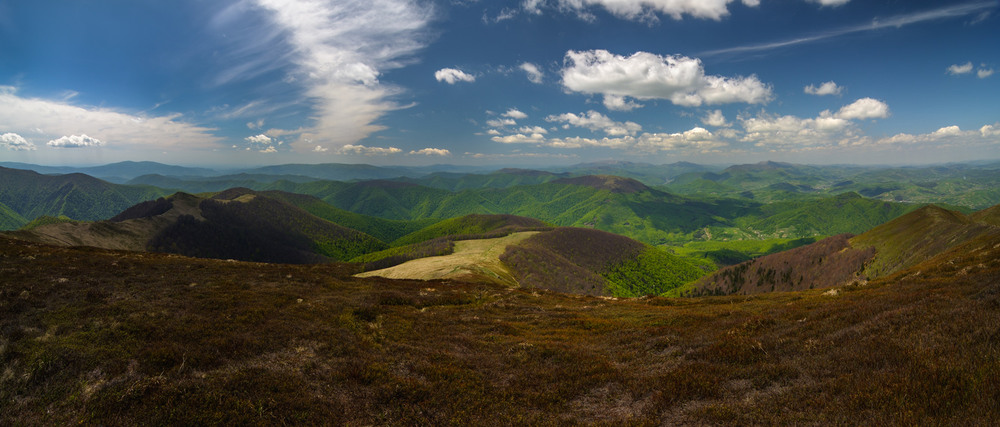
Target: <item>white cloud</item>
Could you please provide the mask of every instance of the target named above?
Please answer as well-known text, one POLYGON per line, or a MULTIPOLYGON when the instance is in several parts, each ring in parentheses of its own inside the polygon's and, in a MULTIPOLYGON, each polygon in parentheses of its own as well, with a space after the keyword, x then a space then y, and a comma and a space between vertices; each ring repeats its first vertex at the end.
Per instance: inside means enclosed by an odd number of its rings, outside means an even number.
POLYGON ((795 147, 814 146, 829 146, 857 141, 861 136, 853 120, 884 118, 889 116, 889 108, 884 102, 869 98, 863 98, 841 108, 838 112, 822 111, 816 118, 801 118, 794 116, 776 116, 761 114, 755 117, 740 118, 745 133, 743 137, 743 141, 754 142, 759 146, 791 146, 795 147))
POLYGON ((992 125, 985 125, 980 128, 980 132, 983 137, 1000 136, 1000 122, 992 125))
POLYGON ((639 100, 666 99, 677 105, 692 106, 741 102, 755 104, 768 102, 772 96, 771 87, 760 82, 756 76, 744 77, 726 77, 706 75, 700 60, 683 56, 662 56, 644 52, 638 52, 628 57, 613 54, 605 50, 568 51, 565 58, 566 65, 561 72, 563 85, 570 91, 616 97, 629 97, 639 100))
POLYGON ((468 82, 475 82, 475 76, 466 73, 460 70, 452 68, 444 68, 434 72, 435 79, 440 82, 445 82, 449 84, 454 84, 459 81, 468 82))
POLYGON ((513 126, 517 125, 517 123, 514 119, 505 118, 503 119, 492 119, 487 121, 486 124, 491 127, 498 128, 498 127, 513 126))
POLYGON ((544 134, 536 133, 526 135, 526 134, 519 133, 517 134, 502 136, 495 136, 491 138, 492 141, 505 144, 520 144, 524 143, 541 144, 546 143, 546 138, 544 134))
POLYGON ((973 65, 971 61, 964 64, 958 65, 959 64, 954 64, 948 67, 946 71, 950 74, 954 75, 967 74, 973 71, 973 65))
POLYGON ((804 93, 809 94, 820 96, 829 95, 840 95, 843 88, 839 86, 833 81, 829 81, 823 83, 818 87, 814 85, 809 85, 804 88, 804 93))
POLYGON ((402 152, 401 149, 394 147, 382 148, 384 147, 369 147, 362 145, 355 145, 349 144, 342 147, 338 152, 342 154, 348 154, 368 156, 397 154, 402 152))
POLYGON ((531 127, 526 126, 521 128, 517 131, 520 133, 526 133, 531 134, 529 133, 547 134, 548 132, 547 130, 539 126, 535 126, 531 127))
POLYGON ((511 108, 501 116, 508 117, 514 119, 524 119, 528 117, 528 115, 514 108, 511 108))
POLYGON ((540 84, 543 82, 544 76, 543 72, 534 64, 526 62, 520 65, 519 68, 525 72, 529 81, 536 84, 540 84))
POLYGON ((259 152, 267 154, 277 153, 276 147, 270 146, 266 147, 266 148, 259 150, 259 152))
POLYGON ((75 148, 100 147, 104 145, 104 143, 98 139, 90 137, 85 134, 80 135, 74 135, 66 136, 50 141, 45 145, 55 148, 75 148))
POLYGON ((15 133, 5 133, 0 136, 0 147, 15 151, 29 151, 36 150, 36 146, 21 136, 15 133))
POLYGON ((629 135, 633 135, 643 129, 639 124, 630 121, 624 122, 617 122, 598 112, 591 110, 586 113, 582 113, 579 115, 572 113, 567 113, 559 115, 550 115, 545 120, 551 122, 559 122, 564 123, 568 126, 582 127, 594 131, 600 131, 612 136, 629 135))
POLYGON ((953 125, 951 126, 943 127, 930 134, 932 137, 937 138, 947 137, 962 136, 963 132, 957 125, 953 125))
POLYGON ((435 156, 448 156, 452 153, 447 149, 431 148, 424 148, 419 150, 410 151, 409 154, 414 155, 414 154, 418 155, 435 156))
POLYGON ((244 140, 252 144, 267 145, 271 143, 272 139, 266 135, 262 134, 257 135, 244 138, 244 140))
POLYGON ((731 126, 726 120, 721 110, 715 110, 709 112, 705 117, 701 119, 702 123, 709 126, 720 127, 726 127, 731 126))
POLYGON ((881 101, 871 98, 866 97, 857 100, 853 103, 843 107, 839 111, 836 116, 843 119, 858 119, 881 118, 885 118, 889 116, 889 109, 887 104, 881 101))
POLYGON ((610 95, 604 95, 603 103, 607 109, 614 111, 629 111, 643 107, 643 105, 629 100, 622 96, 610 95))
POLYGON ((40 138, 56 138, 64 135, 87 134, 103 141, 113 143, 114 147, 135 150, 175 151, 179 149, 207 149, 218 148, 221 139, 211 134, 214 129, 194 125, 181 121, 181 114, 153 117, 123 113, 108 108, 82 107, 70 104, 66 101, 58 101, 19 97, 15 88, 0 86, 0 128, 21 135, 36 135, 40 138))
POLYGON ((492 135, 501 135, 501 132, 495 129, 489 129, 487 132, 487 134, 492 135))
POLYGON ((808 1, 819 4, 822 6, 830 6, 834 7, 842 5, 851 1, 849 0, 808 0, 808 1))
POLYGON ((811 35, 807 36, 797 36, 786 40, 712 50, 701 53, 701 57, 729 54, 763 51, 810 43, 855 33, 875 31, 886 29, 896 29, 913 24, 981 13, 986 9, 995 9, 995 4, 991 2, 979 2, 977 3, 962 3, 955 5, 950 5, 936 9, 893 16, 886 19, 881 19, 874 21, 869 20, 860 24, 811 35))
POLYGON ((315 145, 305 140, 340 145, 354 143, 385 127, 374 123, 389 111, 401 108, 392 98, 402 93, 402 89, 381 83, 378 78, 384 70, 402 67, 427 44, 426 28, 436 12, 429 3, 401 0, 253 0, 257 5, 270 12, 274 22, 285 33, 294 53, 291 60, 299 69, 299 81, 306 86, 306 95, 314 106, 314 123, 291 146, 302 151, 312 150, 315 145))
POLYGON ((994 74, 994 69, 990 68, 989 69, 985 68, 981 68, 977 70, 977 74, 978 78, 983 79, 987 78, 994 74))
MULTIPOLYGON (((728 4, 735 0, 558 0, 558 7, 562 10, 568 10, 576 12, 582 19, 593 20, 593 15, 588 12, 587 7, 600 6, 615 16, 624 19, 652 22, 658 21, 657 14, 667 15, 676 20, 681 20, 685 14, 697 18, 717 20, 729 15, 728 4)), ((743 0, 742 3, 748 6, 755 6, 759 5, 759 0, 743 0)))
POLYGON ((263 128, 264 124, 264 119, 258 119, 258 120, 254 122, 250 122, 246 123, 247 128, 253 130, 263 128))
POLYGON ((320 153, 329 151, 329 149, 324 147, 320 145, 318 145, 311 151, 315 152, 320 153))

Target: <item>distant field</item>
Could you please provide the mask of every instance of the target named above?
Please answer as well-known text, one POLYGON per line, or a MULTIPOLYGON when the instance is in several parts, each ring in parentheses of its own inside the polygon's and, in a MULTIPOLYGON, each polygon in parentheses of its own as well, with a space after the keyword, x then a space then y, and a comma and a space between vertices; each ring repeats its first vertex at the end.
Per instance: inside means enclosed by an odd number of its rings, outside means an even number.
POLYGON ((535 231, 530 232, 517 232, 501 238, 456 241, 453 254, 448 255, 423 258, 409 261, 393 267, 362 273, 357 277, 379 277, 395 279, 405 279, 428 280, 444 279, 481 281, 485 280, 506 285, 517 285, 517 282, 499 258, 506 250, 508 246, 519 243, 525 239, 539 233, 535 231))

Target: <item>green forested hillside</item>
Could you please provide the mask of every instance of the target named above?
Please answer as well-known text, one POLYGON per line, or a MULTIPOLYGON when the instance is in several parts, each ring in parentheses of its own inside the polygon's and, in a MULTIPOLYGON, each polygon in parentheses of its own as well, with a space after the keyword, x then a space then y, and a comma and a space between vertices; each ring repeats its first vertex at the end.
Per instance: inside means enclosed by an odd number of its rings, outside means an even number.
POLYGON ((423 229, 406 235, 392 242, 394 246, 406 245, 452 235, 477 235, 504 229, 513 229, 522 230, 534 228, 546 227, 547 224, 536 219, 511 215, 494 215, 472 214, 438 222, 423 229))
POLYGON ((28 222, 26 219, 16 212, 1 203, 0 204, 0 230, 11 230, 19 228, 28 222))
POLYGON ((32 171, 4 168, 0 168, 0 203, 21 216, 26 222, 43 215, 54 216, 63 215, 72 219, 90 221, 109 218, 121 211, 139 202, 167 195, 167 191, 149 186, 136 186, 112 184, 83 174, 57 175, 42 175, 32 171))

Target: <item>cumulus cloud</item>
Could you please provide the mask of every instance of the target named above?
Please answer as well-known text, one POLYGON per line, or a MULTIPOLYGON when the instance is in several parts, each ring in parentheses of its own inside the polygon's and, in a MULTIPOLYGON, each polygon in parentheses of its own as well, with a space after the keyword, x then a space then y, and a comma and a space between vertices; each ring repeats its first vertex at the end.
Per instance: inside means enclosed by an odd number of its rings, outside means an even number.
POLYGON ((994 74, 994 69, 990 68, 980 68, 977 70, 977 74, 978 78, 983 79, 989 77, 994 74))
POLYGON ((851 104, 842 107, 836 115, 838 118, 847 119, 858 119, 881 118, 885 118, 889 116, 889 109, 887 104, 881 101, 871 98, 866 97, 857 100, 851 104))
POLYGON ((531 63, 525 62, 520 65, 519 68, 526 73, 529 81, 536 84, 542 84, 544 77, 544 73, 536 65, 531 63))
MULTIPOLYGON (((735 0, 558 0, 558 9, 573 11, 583 19, 588 20, 594 19, 588 8, 598 6, 618 17, 624 19, 651 22, 658 22, 658 14, 666 15, 676 20, 682 19, 684 15, 704 19, 719 20, 729 15, 728 4, 735 0)), ((753 7, 759 5, 759 0, 742 0, 742 4, 753 7)), ((537 1, 532 1, 533 11, 538 9, 537 1)))
POLYGON ((639 124, 630 121, 624 122, 617 122, 598 112, 591 110, 586 113, 582 113, 578 115, 573 113, 567 113, 559 115, 550 115, 545 120, 550 122, 565 123, 564 127, 568 128, 570 126, 586 128, 592 131, 600 131, 612 136, 629 135, 633 135, 643 129, 639 124))
POLYGON ((344 154, 360 155, 367 156, 386 155, 402 153, 401 149, 394 147, 369 147, 362 145, 358 145, 346 144, 339 151, 339 153, 344 154))
POLYGON ((622 96, 610 95, 605 95, 603 101, 604 106, 608 109, 614 111, 629 111, 643 107, 643 105, 629 100, 622 96))
MULTIPOLYGON (((569 51, 565 57, 565 65, 561 72, 563 86, 570 91, 588 94, 597 94, 614 97, 628 97, 639 100, 665 99, 682 106, 699 106, 703 104, 745 103, 756 104, 767 103, 772 97, 772 87, 759 81, 756 76, 744 77, 727 77, 707 75, 699 59, 682 56, 662 56, 645 52, 638 52, 628 57, 613 54, 605 50, 569 51)), ((614 106, 618 100, 606 101, 614 106)))
POLYGON ((180 114, 161 116, 151 116, 135 115, 104 108, 76 106, 63 100, 51 100, 21 97, 13 87, 0 86, 0 128, 21 135, 36 135, 40 138, 55 138, 65 135, 88 134, 99 140, 113 143, 115 147, 136 150, 144 149, 157 151, 185 149, 206 149, 218 148, 221 139, 211 133, 216 130, 183 122, 180 114))
POLYGON ((266 148, 259 150, 259 152, 267 154, 277 153, 276 147, 270 146, 266 147, 266 148))
POLYGON ((508 118, 504 118, 502 119, 491 119, 486 122, 487 125, 495 128, 509 126, 514 126, 518 124, 515 120, 508 118))
POLYGON ((819 87, 811 84, 805 87, 804 90, 805 93, 819 96, 830 95, 840 95, 843 88, 839 86, 833 81, 823 82, 819 87))
POLYGON ((948 67, 946 71, 950 74, 955 75, 967 74, 973 71, 973 65, 971 61, 964 64, 958 65, 960 64, 954 64, 948 67))
POLYGON ((90 137, 85 134, 80 135, 74 135, 66 136, 50 141, 45 145, 55 148, 76 148, 99 147, 103 146, 105 143, 95 138, 90 137))
POLYGON ((510 119, 524 119, 528 117, 528 115, 514 108, 511 108, 501 116, 512 118, 510 119))
POLYGON ((318 153, 326 152, 330 150, 320 145, 318 145, 311 151, 318 153))
POLYGON ((491 138, 492 141, 505 144, 523 144, 527 143, 538 144, 543 144, 547 142, 545 135, 540 133, 525 134, 521 133, 502 136, 495 136, 491 138))
POLYGON ((431 148, 422 148, 424 149, 410 151, 409 154, 414 155, 439 156, 448 156, 452 153, 447 149, 431 148))
POLYGON ((754 142, 759 146, 816 146, 837 144, 860 138, 860 135, 853 120, 884 118, 889 116, 889 108, 884 102, 870 98, 863 98, 843 107, 834 114, 828 110, 822 111, 816 118, 802 118, 790 115, 776 116, 761 114, 755 117, 744 117, 740 119, 744 130, 744 141, 754 142))
POLYGON ((297 81, 305 87, 305 94, 313 107, 313 123, 291 146, 302 151, 312 150, 315 145, 305 141, 344 145, 349 145, 385 128, 374 123, 389 111, 401 108, 393 99, 402 93, 402 89, 379 82, 382 71, 401 67, 411 60, 415 53, 424 48, 429 39, 426 35, 427 27, 436 12, 428 3, 406 0, 250 0, 268 12, 276 26, 283 31, 294 52, 290 60, 298 68, 297 81))
POLYGON ((851 1, 849 0, 807 0, 811 2, 820 4, 822 6, 829 6, 834 7, 842 5, 851 1))
POLYGON ((519 129, 518 132, 523 133, 532 133, 547 134, 548 132, 549 131, 539 126, 534 126, 532 127, 526 126, 519 129))
POLYGON ((709 126, 720 127, 726 127, 730 125, 726 120, 721 110, 715 110, 709 112, 705 117, 701 119, 702 123, 709 126))
POLYGON ((243 139, 251 144, 255 144, 266 145, 272 142, 271 138, 264 134, 258 134, 260 135, 250 136, 243 139))
POLYGON ((460 70, 452 68, 444 68, 434 72, 435 79, 440 82, 445 82, 449 84, 454 84, 457 82, 475 82, 475 76, 466 73, 460 70))
POLYGON ((983 137, 1000 136, 1000 123, 990 125, 985 125, 980 128, 980 132, 983 137))
POLYGON ((36 146, 18 134, 14 133, 5 133, 0 136, 0 147, 15 151, 29 151, 36 150, 36 146))

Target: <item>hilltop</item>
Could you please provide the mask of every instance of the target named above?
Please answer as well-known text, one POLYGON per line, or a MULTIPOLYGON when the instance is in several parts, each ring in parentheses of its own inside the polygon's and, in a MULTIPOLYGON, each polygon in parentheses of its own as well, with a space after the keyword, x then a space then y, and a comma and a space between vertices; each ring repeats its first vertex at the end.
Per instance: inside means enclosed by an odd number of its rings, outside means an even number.
POLYGON ((991 208, 969 215, 931 205, 923 207, 885 223, 857 236, 839 235, 802 247, 762 257, 733 266, 724 268, 685 287, 685 291, 695 295, 708 294, 749 294, 773 291, 787 291, 829 287, 853 283, 866 283, 874 278, 884 277, 917 265, 962 244, 987 236, 1000 236, 1000 227, 989 222, 998 208, 991 208))
POLYGON ((199 257, 285 263, 307 263, 349 259, 362 254, 387 248, 386 244, 366 234, 329 222, 281 200, 246 189, 238 188, 215 194, 208 198, 181 193, 132 206, 106 221, 90 222, 54 221, 10 234, 24 240, 71 246, 90 246, 99 248, 173 253, 199 257))

